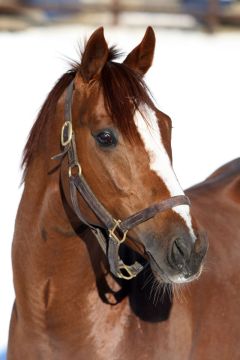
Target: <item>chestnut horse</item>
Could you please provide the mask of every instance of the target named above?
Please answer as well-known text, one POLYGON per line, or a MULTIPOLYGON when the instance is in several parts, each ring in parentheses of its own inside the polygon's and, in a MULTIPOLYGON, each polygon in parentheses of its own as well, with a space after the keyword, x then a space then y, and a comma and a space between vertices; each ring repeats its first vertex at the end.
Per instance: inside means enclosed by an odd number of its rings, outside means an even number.
POLYGON ((108 48, 101 28, 95 31, 88 41, 82 55, 81 63, 75 63, 70 71, 63 75, 50 93, 29 136, 23 159, 25 187, 17 215, 13 246, 13 268, 16 297, 11 318, 8 351, 8 360, 73 360, 84 359, 118 360, 127 359, 131 360, 240 359, 240 275, 240 158, 227 164, 202 183, 183 193, 172 167, 171 140, 171 119, 155 107, 142 77, 152 65, 156 36, 149 26, 141 43, 129 53, 123 63, 115 62, 118 54, 115 48, 108 48), (182 297, 183 302, 171 296, 173 288, 182 297), (206 230, 210 245, 207 253, 206 230), (197 278, 188 287, 183 285, 197 278), (206 271, 202 272, 205 263, 206 271))

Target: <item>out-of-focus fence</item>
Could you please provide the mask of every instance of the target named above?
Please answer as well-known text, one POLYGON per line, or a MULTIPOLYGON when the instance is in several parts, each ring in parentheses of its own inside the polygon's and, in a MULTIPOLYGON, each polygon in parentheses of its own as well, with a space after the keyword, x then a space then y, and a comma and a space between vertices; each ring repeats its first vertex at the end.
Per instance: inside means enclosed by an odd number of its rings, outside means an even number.
POLYGON ((19 3, 17 0, 0 0, 0 5, 1 7, 5 7, 9 6, 16 5, 19 3))
POLYGON ((107 13, 112 16, 112 23, 118 25, 121 14, 126 13, 133 13, 164 14, 189 14, 193 16, 202 24, 206 26, 209 30, 213 30, 221 23, 226 23, 240 25, 240 0, 0 0, 0 14, 4 14, 19 11, 21 12, 23 8, 27 11, 30 9, 38 9, 49 15, 53 14, 60 17, 63 15, 78 14, 88 14, 96 13, 100 14, 107 13))
POLYGON ((70 13, 74 13, 78 12, 83 13, 100 13, 107 12, 112 14, 112 21, 114 24, 118 24, 119 16, 124 12, 162 13, 175 14, 191 14, 209 29, 212 30, 220 23, 229 23, 240 24, 240 0, 97 0, 25 0, 18 1, 10 0, 0 0, 0 5, 5 3, 7 4, 20 3, 20 2, 26 6, 36 7, 49 12, 70 13))

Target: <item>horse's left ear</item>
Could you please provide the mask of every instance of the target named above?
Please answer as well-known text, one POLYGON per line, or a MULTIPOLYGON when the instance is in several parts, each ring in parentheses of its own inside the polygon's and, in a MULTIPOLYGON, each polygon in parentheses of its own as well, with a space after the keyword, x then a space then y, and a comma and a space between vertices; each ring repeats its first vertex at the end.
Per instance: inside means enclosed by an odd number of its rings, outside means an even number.
POLYGON ((93 79, 97 77, 100 73, 107 60, 108 54, 108 46, 104 37, 104 32, 103 27, 100 27, 92 34, 86 45, 84 52, 82 56, 81 67, 80 66, 81 73, 85 81, 88 82, 93 79))
POLYGON ((148 27, 142 40, 140 44, 131 51, 126 58, 123 63, 129 67, 142 75, 144 75, 148 70, 151 67, 153 59, 155 46, 155 34, 152 27, 148 27))

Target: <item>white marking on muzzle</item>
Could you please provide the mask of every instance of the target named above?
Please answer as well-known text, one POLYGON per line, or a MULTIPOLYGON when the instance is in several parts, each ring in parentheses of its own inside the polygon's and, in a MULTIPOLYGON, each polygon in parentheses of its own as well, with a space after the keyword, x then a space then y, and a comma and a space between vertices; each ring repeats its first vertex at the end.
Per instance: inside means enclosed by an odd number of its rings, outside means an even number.
MULTIPOLYGON (((137 129, 142 140, 144 144, 146 150, 149 156, 150 162, 150 169, 156 173, 162 180, 165 184, 168 190, 169 190, 170 196, 183 195, 184 193, 180 185, 172 167, 169 157, 165 148, 162 141, 162 138, 156 115, 154 111, 150 109, 142 109, 142 114, 138 111, 136 111, 134 119, 137 129), (145 117, 147 120, 146 122, 145 117)), ((188 228, 193 241, 195 241, 196 237, 193 230, 191 217, 189 207, 188 205, 180 205, 172 209, 182 217, 186 224, 188 228)))

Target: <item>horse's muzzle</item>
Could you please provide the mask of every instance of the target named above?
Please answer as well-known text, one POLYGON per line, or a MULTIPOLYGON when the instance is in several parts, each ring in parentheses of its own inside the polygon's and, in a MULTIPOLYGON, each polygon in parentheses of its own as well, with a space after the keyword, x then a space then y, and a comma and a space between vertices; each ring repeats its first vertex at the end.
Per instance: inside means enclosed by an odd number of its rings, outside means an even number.
POLYGON ((170 245, 165 258, 157 256, 157 254, 150 251, 147 251, 150 260, 150 264, 154 274, 158 280, 167 283, 182 283, 189 282, 199 277, 201 273, 203 266, 203 262, 208 248, 208 244, 207 237, 206 233, 200 233, 194 242, 190 237, 185 238, 181 236, 174 238, 170 243, 170 245))

